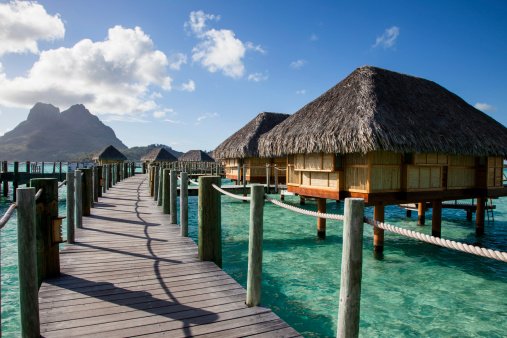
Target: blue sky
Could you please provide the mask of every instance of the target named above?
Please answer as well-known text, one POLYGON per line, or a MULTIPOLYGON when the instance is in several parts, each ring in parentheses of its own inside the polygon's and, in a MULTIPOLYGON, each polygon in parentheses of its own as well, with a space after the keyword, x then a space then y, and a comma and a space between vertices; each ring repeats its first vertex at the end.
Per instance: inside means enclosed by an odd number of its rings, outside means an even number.
POLYGON ((65 111, 72 103, 82 103, 114 129, 118 137, 129 146, 163 143, 182 151, 200 148, 210 150, 262 111, 293 113, 337 83, 359 66, 372 65, 433 80, 507 126, 507 1, 263 1, 127 1, 62 1, 18 2, 0 1, 0 112, 0 135, 13 128, 27 116, 30 107, 37 101, 52 103, 65 111))

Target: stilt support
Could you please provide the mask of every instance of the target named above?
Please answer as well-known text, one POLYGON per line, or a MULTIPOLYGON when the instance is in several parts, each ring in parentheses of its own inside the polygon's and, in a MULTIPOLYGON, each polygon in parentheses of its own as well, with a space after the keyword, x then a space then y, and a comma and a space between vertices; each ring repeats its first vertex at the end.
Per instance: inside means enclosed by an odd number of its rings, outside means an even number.
POLYGON ((418 225, 422 226, 425 225, 425 204, 424 202, 420 202, 419 204, 418 202, 418 225))
MULTIPOLYGON (((326 219, 324 218, 317 218, 317 235, 319 239, 325 239, 326 235, 326 219)), ((322 213, 326 213, 326 199, 324 198, 317 198, 317 206, 318 212, 322 213)))
MULTIPOLYGON (((377 227, 374 227, 374 254, 375 258, 382 258, 383 256, 384 242, 384 230, 377 227)), ((384 222, 384 205, 380 204, 378 204, 374 206, 374 220, 380 222, 384 222)))
POLYGON ((437 200, 432 202, 432 236, 437 237, 441 237, 441 224, 442 206, 442 202, 441 200, 437 200))

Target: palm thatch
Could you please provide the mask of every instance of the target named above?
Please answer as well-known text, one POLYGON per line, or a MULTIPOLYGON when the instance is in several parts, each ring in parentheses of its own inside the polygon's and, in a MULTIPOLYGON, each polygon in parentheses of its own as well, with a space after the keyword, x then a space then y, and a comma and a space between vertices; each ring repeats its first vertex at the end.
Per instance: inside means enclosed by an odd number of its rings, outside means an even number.
POLYGON ((215 160, 210 156, 206 153, 201 150, 190 150, 179 157, 178 161, 189 162, 215 162, 215 160))
POLYGON ((258 146, 258 140, 261 135, 267 132, 291 115, 286 114, 267 112, 262 112, 243 127, 220 144, 213 152, 214 157, 218 159, 233 158, 259 157, 258 146))
POLYGON ((500 156, 507 157, 507 128, 487 115, 471 106, 462 99, 439 85, 431 81, 370 66, 366 66, 357 69, 345 79, 262 136, 259 142, 259 151, 261 156, 270 157, 301 153, 365 153, 376 150, 384 150, 402 153, 427 153, 432 152, 481 156, 500 156))
POLYGON ((163 147, 159 147, 153 149, 141 158, 141 161, 158 162, 173 162, 179 160, 163 147))
POLYGON ((123 161, 127 160, 127 157, 118 150, 113 146, 109 145, 95 155, 94 155, 92 159, 96 160, 123 161))

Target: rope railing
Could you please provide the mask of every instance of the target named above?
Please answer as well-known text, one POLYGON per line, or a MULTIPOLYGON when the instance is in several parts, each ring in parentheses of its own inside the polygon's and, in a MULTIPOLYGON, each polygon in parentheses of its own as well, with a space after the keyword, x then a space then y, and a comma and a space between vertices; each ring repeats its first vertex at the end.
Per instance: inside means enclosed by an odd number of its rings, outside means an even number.
POLYGON ((265 199, 270 202, 276 205, 286 209, 300 214, 321 218, 336 220, 343 221, 344 219, 344 215, 334 214, 323 213, 304 209, 291 205, 282 202, 271 198, 269 196, 265 195, 265 199))
POLYGON ((41 189, 39 189, 35 195, 35 200, 37 200, 41 195, 43 190, 41 189))
POLYGON ((189 183, 196 185, 199 185, 199 183, 190 179, 188 179, 189 183))
POLYGON ((6 224, 7 223, 17 207, 17 205, 16 203, 12 203, 0 220, 0 229, 2 229, 6 224))
POLYGON ((58 189, 64 186, 65 184, 66 186, 67 180, 65 180, 58 185, 58 189))
POLYGON ((214 184, 212 184, 213 188, 215 188, 215 189, 223 194, 238 200, 249 201, 252 199, 249 197, 233 194, 221 188, 214 184))
POLYGON ((443 247, 479 256, 493 259, 505 262, 507 262, 507 253, 495 250, 484 248, 450 240, 423 234, 422 233, 394 226, 390 224, 376 221, 365 217, 364 222, 375 227, 407 237, 419 240, 424 242, 443 247))

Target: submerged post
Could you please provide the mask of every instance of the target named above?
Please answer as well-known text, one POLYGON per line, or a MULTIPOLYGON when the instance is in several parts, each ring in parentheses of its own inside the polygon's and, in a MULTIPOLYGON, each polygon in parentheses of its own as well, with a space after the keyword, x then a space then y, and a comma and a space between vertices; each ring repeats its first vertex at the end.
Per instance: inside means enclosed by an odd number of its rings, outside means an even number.
POLYGON ((74 197, 74 173, 68 172, 66 175, 67 195, 66 193, 67 201, 66 200, 67 208, 67 243, 72 244, 75 242, 74 215, 75 211, 74 208, 75 204, 74 197))
POLYGON ((169 169, 163 169, 162 172, 162 201, 163 213, 165 214, 169 214, 170 212, 170 196, 171 188, 170 186, 172 182, 170 180, 170 176, 171 170, 169 169))
POLYGON ((35 188, 36 191, 43 190, 40 196, 36 201, 36 213, 37 253, 38 279, 39 287, 44 278, 55 277, 60 275, 59 242, 54 241, 54 234, 53 223, 58 217, 58 183, 57 179, 48 178, 46 179, 30 179, 30 186, 35 188))
MULTIPOLYGON (((317 220, 317 235, 319 239, 325 239, 326 237, 326 220, 327 219, 318 217, 317 220)), ((326 199, 324 198, 316 198, 317 202, 317 211, 320 213, 326 213, 326 199)))
POLYGON ((344 338, 357 337, 359 330, 360 308, 361 281, 362 275, 362 254, 363 232, 364 204, 364 200, 359 198, 345 198, 344 212, 345 216, 343 228, 343 244, 341 274, 340 293, 337 332, 337 337, 344 338))
POLYGON ((217 190, 213 188, 212 184, 220 186, 220 176, 200 176, 199 181, 198 212, 198 250, 200 261, 212 261, 222 268, 221 224, 221 194, 217 190))
POLYGON ((36 212, 35 201, 35 188, 19 188, 17 194, 18 242, 18 265, 19 279, 20 301, 21 333, 22 337, 39 337, 40 335, 37 271, 36 234, 36 221, 35 216, 36 212))
POLYGON ((170 220, 171 224, 177 224, 177 174, 176 170, 170 170, 170 220))
POLYGON ((188 237, 188 174, 185 172, 181 172, 180 177, 181 177, 180 190, 180 234, 184 237, 188 237))
POLYGON ((75 173, 75 219, 76 227, 78 228, 82 228, 82 218, 83 214, 82 209, 82 171, 80 170, 76 170, 75 173))
POLYGON ((250 216, 249 229, 248 265, 247 286, 246 305, 250 307, 259 305, 261 298, 262 264, 262 252, 263 230, 263 218, 264 196, 264 189, 262 185, 254 184, 251 187, 250 216))

